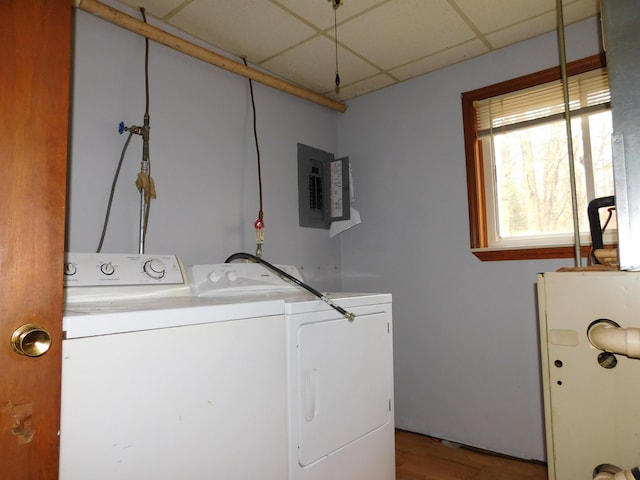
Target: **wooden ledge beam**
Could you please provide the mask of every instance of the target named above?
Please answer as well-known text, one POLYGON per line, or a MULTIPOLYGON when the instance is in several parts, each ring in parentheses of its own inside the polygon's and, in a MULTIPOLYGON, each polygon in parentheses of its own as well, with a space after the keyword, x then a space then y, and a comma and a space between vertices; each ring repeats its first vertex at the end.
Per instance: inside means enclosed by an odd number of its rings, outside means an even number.
POLYGON ((137 34, 210 64, 276 89, 342 113, 346 111, 346 105, 312 91, 290 83, 213 52, 137 19, 102 3, 97 0, 72 0, 72 5, 77 8, 137 34))

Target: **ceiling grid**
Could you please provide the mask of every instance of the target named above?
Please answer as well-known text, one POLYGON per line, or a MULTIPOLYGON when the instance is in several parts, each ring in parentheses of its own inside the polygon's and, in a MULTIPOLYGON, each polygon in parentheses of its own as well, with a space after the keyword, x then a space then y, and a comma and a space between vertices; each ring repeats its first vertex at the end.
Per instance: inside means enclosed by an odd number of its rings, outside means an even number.
MULTIPOLYGON (((334 11, 329 0, 151 0, 114 0, 113 6, 124 5, 134 9, 145 8, 147 16, 180 31, 236 58, 246 57, 249 63, 287 81, 341 102, 551 31, 556 30, 555 0, 344 0, 336 13, 341 86, 338 92, 335 88, 335 64, 334 11)), ((599 0, 564 0, 563 5, 565 24, 571 24, 598 14, 599 0)))

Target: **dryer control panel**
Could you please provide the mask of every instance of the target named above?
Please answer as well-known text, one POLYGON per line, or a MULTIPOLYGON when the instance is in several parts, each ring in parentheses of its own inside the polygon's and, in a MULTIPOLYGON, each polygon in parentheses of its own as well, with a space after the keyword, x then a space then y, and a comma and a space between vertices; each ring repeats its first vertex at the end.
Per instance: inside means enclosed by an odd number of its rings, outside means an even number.
MULTIPOLYGON (((223 264, 207 264, 190 266, 188 270, 190 286, 193 294, 197 296, 210 296, 227 295, 236 293, 243 294, 249 294, 253 292, 267 293, 300 290, 297 286, 264 266, 256 263, 227 263, 223 264)), ((301 274, 295 266, 277 265, 279 269, 301 281, 301 274)))

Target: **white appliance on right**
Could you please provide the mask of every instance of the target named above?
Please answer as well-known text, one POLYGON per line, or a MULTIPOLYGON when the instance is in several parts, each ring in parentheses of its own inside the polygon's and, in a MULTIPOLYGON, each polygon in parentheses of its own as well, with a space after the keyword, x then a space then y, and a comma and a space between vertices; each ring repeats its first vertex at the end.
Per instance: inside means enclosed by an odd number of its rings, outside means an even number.
POLYGON ((640 391, 640 273, 613 271, 548 272, 538 275, 538 295, 548 474, 549 480, 626 479, 640 478, 640 391))
MULTIPOLYGON (((395 446, 392 337, 392 298, 390 294, 334 293, 325 295, 333 302, 355 316, 352 320, 315 296, 259 264, 250 262, 190 266, 191 285, 194 295, 202 297, 235 297, 239 303, 263 300, 282 300, 284 304, 287 390, 287 406, 288 480, 395 480, 395 446)), ((300 274, 293 266, 279 266, 287 273, 301 280, 300 274)))

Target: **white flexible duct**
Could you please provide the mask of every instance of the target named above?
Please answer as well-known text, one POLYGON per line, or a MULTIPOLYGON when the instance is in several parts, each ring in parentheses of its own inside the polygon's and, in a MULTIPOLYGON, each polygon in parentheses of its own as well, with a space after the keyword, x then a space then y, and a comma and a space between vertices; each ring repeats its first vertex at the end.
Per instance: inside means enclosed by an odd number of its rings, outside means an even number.
POLYGON ((640 359, 640 328, 622 328, 607 322, 603 321, 595 324, 588 329, 588 336, 589 340, 594 347, 601 350, 614 353, 625 355, 631 358, 640 359))
POLYGON ((614 465, 604 464, 596 468, 593 475, 593 480, 636 480, 640 479, 640 472, 639 467, 635 467, 629 470, 624 471, 614 465))

